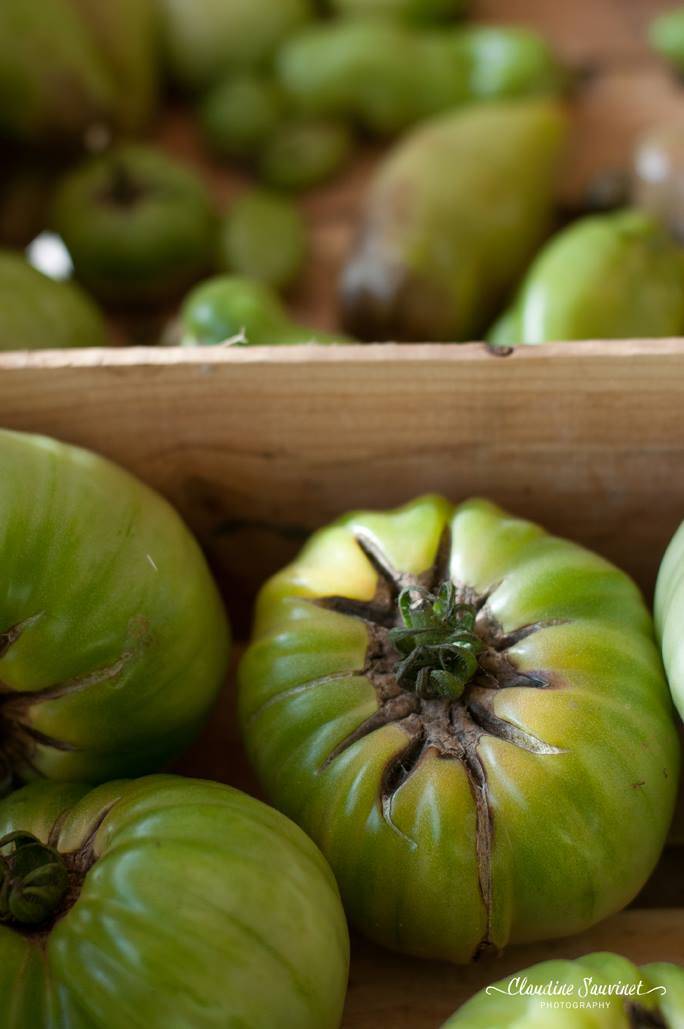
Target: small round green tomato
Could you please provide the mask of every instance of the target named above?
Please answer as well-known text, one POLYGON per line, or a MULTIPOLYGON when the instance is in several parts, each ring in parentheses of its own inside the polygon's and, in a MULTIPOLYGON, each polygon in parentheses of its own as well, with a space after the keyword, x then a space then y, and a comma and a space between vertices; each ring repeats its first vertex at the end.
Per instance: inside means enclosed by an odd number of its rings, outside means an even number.
POLYGON ((684 718, 684 522, 671 541, 660 566, 655 595, 655 621, 662 648, 664 662, 674 700, 680 714, 684 718))
POLYGON ((292 320, 275 291, 265 283, 240 276, 218 276, 201 284, 192 291, 185 301, 181 313, 182 346, 213 345, 231 343, 245 345, 280 345, 310 343, 345 343, 351 341, 346 337, 321 330, 303 327, 292 320))
POLYGON ((105 346, 107 337, 104 319, 96 304, 75 283, 54 281, 33 268, 18 254, 8 251, 0 251, 0 351, 105 346))
POLYGON ((622 956, 609 953, 592 953, 575 960, 549 960, 513 974, 486 987, 464 1005, 444 1024, 443 1029, 553 1029, 632 1029, 637 1026, 681 1026, 684 1015, 684 970, 675 964, 656 963, 638 967, 622 956))
POLYGON ((307 231, 302 215, 291 199, 268 191, 253 189, 236 200, 222 221, 218 231, 217 264, 220 271, 232 272, 262 281, 276 289, 285 289, 296 280, 301 271, 307 252, 307 231))
POLYGON ((270 799, 310 834, 332 863, 351 920, 373 940, 410 954, 464 962, 505 945, 578 933, 628 903, 650 875, 665 841, 677 788, 679 750, 672 710, 648 612, 634 582, 604 559, 478 499, 454 507, 441 497, 422 497, 397 511, 353 513, 315 534, 295 561, 265 585, 258 599, 253 641, 240 667, 240 717, 249 754, 270 799))
POLYGON ((14 1029, 259 1029, 280 1026, 301 1029, 338 1029, 348 970, 348 934, 334 878, 320 852, 293 823, 258 801, 224 785, 161 775, 110 783, 91 791, 79 784, 35 783, 0 802, 0 841, 3 845, 0 941, 0 999, 14 1029))
POLYGON ((76 277, 96 296, 106 302, 123 305, 160 302, 184 290, 209 267, 213 254, 216 220, 212 200, 204 184, 193 171, 154 148, 140 145, 125 145, 90 159, 67 175, 57 188, 52 211, 52 226, 62 237, 73 260, 76 277))
POLYGON ((0 515, 3 573, 0 588, 0 680, 2 684, 0 754, 7 777, 92 781, 154 770, 179 753, 197 732, 226 676, 228 645, 227 619, 200 549, 177 514, 162 498, 126 472, 94 454, 43 437, 0 431, 0 515))
POLYGON ((283 98, 277 85, 263 75, 244 74, 221 81, 206 94, 199 108, 200 122, 205 138, 215 153, 222 156, 244 158, 253 156, 277 126, 283 111, 283 98))
POLYGON ((684 6, 679 6, 661 14, 652 21, 649 28, 649 37, 652 47, 675 67, 677 71, 684 72, 684 6))
POLYGON ((334 176, 347 164, 353 148, 352 137, 348 128, 340 122, 321 120, 293 120, 282 123, 271 135, 262 148, 258 164, 258 174, 265 183, 277 189, 304 190, 327 181, 334 176))

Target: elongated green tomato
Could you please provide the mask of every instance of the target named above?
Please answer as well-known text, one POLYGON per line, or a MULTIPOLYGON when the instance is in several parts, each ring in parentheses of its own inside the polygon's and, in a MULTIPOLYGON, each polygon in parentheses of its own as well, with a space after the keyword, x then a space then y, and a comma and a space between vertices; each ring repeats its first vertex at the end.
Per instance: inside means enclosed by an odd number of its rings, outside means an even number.
POLYGON ((253 641, 240 667, 240 717, 249 754, 270 799, 313 837, 333 865, 350 919, 373 940, 406 953, 463 962, 504 945, 577 933, 624 906, 644 884, 661 851, 673 811, 679 756, 673 713, 648 611, 633 581, 602 558, 480 500, 454 506, 430 495, 394 511, 353 513, 314 535, 295 562, 264 586, 257 604, 253 641))
POLYGON ((91 791, 82 784, 31 783, 0 803, 0 918, 0 995, 6 1029, 258 1029, 279 1026, 301 1029, 335 1029, 339 1025, 347 977, 348 933, 335 881, 323 857, 302 831, 279 813, 252 798, 220 784, 163 775, 109 783, 91 791))
POLYGON ((215 277, 196 287, 185 300, 181 313, 181 346, 233 344, 240 345, 279 345, 309 343, 349 343, 350 339, 342 335, 301 326, 292 320, 275 291, 263 282, 237 275, 215 277))
POLYGON ((566 132, 566 120, 559 106, 549 101, 521 101, 504 104, 477 105, 419 126, 394 148, 382 164, 371 186, 358 242, 344 270, 341 283, 341 300, 345 327, 354 335, 364 340, 449 341, 476 339, 485 331, 551 227, 556 171, 566 132))
POLYGON ((678 335, 684 330, 684 251, 675 244, 659 222, 643 212, 627 210, 583 218, 553 238, 534 261, 511 308, 489 334, 494 343, 511 345, 590 339, 644 338, 678 335))
POLYGON ((0 666, 2 731, 0 750, 8 777, 94 781, 156 769, 180 752, 198 730, 225 677, 228 647, 227 625, 220 599, 198 546, 176 513, 162 498, 126 472, 94 454, 43 437, 0 431, 0 551, 4 559, 0 592, 0 666))
POLYGON ((610 953, 592 953, 575 960, 550 960, 515 973, 483 989, 446 1022, 442 1029, 545 1029, 633 1029, 637 1026, 659 1026, 665 1029, 680 1029, 684 1024, 684 970, 675 964, 656 963, 638 967, 624 957, 610 953))
POLYGON ((458 29, 423 30, 387 20, 353 19, 322 23, 306 28, 284 43, 276 58, 277 79, 296 107, 306 114, 324 117, 344 117, 362 126, 365 130, 382 135, 394 134, 424 118, 476 100, 490 100, 559 93, 564 79, 553 53, 541 36, 529 30, 480 26, 458 29))
POLYGON ((680 714, 684 717, 684 522, 671 541, 661 563, 657 581, 655 596, 655 619, 657 632, 660 639, 665 667, 673 697, 680 714))

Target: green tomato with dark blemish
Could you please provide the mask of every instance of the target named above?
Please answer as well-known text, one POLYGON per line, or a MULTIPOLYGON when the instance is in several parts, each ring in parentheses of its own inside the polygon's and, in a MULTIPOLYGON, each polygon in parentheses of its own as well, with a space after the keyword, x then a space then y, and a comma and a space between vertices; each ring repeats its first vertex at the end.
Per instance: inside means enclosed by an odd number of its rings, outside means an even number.
POLYGON ((343 335, 299 325, 289 314, 275 291, 265 283, 237 275, 215 277, 196 287, 185 300, 181 313, 182 346, 203 346, 230 343, 237 345, 284 345, 310 343, 347 343, 351 340, 343 335))
POLYGON ((94 454, 43 437, 0 431, 0 515, 3 573, 0 588, 0 753, 7 778, 101 781, 111 777, 154 770, 181 752, 198 731, 226 676, 229 635, 222 604, 198 545, 174 510, 157 494, 123 470, 94 454))
POLYGON ((340 280, 343 324, 354 336, 371 341, 396 340, 418 342, 474 340, 482 337, 551 228, 557 171, 566 136, 567 123, 561 107, 547 100, 530 100, 496 104, 482 104, 439 116, 417 127, 396 145, 380 165, 370 187, 360 233, 340 280))
POLYGON ((657 220, 642 211, 626 210, 620 212, 586 217, 574 223, 552 239, 533 262, 511 307, 489 333, 490 341, 500 345, 537 344, 546 342, 593 339, 652 338, 680 335, 684 329, 684 251, 676 244, 657 220))
POLYGON ((240 718, 249 754, 269 798, 312 836, 332 864, 351 922, 375 941, 408 954, 464 962, 507 945, 578 933, 628 904, 647 879, 664 845, 677 789, 679 750, 672 709, 648 611, 634 582, 603 558, 479 499, 455 506, 429 495, 392 512, 354 512, 314 535, 296 560, 264 585, 257 603, 253 640, 240 666, 240 718))
POLYGON ((33 783, 0 802, 0 996, 6 1029, 265 1029, 281 1025, 299 1029, 338 1029, 347 979, 349 941, 344 915, 332 873, 315 845, 288 819, 255 799, 218 783, 158 775, 138 780, 112 782, 92 790, 79 784, 33 783))
POLYGON ((665 1029, 680 1029, 684 1024, 684 969, 674 964, 662 962, 638 966, 620 955, 609 953, 591 953, 574 960, 548 960, 508 976, 486 987, 465 1004, 444 1024, 443 1029, 548 1029, 632 1029, 639 1026, 661 1026, 665 1029))

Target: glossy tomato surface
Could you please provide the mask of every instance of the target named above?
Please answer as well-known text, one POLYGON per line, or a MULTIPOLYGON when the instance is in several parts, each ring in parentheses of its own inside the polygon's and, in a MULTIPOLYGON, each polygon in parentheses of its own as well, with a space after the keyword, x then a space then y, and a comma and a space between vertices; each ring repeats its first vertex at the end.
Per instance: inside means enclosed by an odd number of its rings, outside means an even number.
POLYGON ((43 437, 0 431, 0 552, 3 572, 0 581, 0 750, 8 777, 95 781, 157 769, 183 748, 196 732, 225 677, 229 634, 221 602, 199 547, 175 511, 162 498, 127 473, 94 454, 43 437))
POLYGON ((674 700, 680 714, 684 717, 684 522, 673 538, 662 561, 657 582, 655 598, 655 620, 662 646, 664 663, 674 700))
MULTIPOLYGON (((333 875, 319 851, 300 829, 275 810, 227 786, 172 776, 153 776, 134 781, 113 782, 96 788, 50 782, 31 783, 0 803, 0 835, 25 831, 51 847, 68 869, 69 887, 55 915, 35 926, 20 926, 12 918, 0 928, 0 998, 5 1029, 335 1029, 339 1025, 347 977, 349 935, 333 875)), ((2 850, 11 862, 11 843, 2 850)))
POLYGON ((271 800, 309 832, 332 863, 351 920, 374 940, 408 953, 463 962, 508 944, 576 933, 627 904, 643 884, 661 852, 673 808, 679 757, 673 714, 648 611, 633 581, 604 559, 480 500, 456 506, 430 495, 394 511, 353 513, 314 535, 294 563, 265 584, 258 602, 253 642, 240 667, 240 715, 250 755, 271 800))
POLYGON ((684 969, 669 963, 653 963, 640 968, 621 956, 609 953, 592 953, 575 960, 550 960, 513 974, 487 987, 468 1002, 444 1025, 443 1029, 554 1029, 634 1029, 641 1026, 680 1029, 684 1026, 684 969))

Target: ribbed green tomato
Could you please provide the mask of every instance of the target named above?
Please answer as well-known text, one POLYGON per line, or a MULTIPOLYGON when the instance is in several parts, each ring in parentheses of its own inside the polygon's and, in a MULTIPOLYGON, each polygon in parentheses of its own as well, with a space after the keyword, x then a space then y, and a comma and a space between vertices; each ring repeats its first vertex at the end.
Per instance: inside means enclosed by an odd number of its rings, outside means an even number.
POLYGON ((667 549, 659 571, 655 596, 655 618, 657 630, 661 641, 665 666, 674 700, 680 713, 684 718, 684 524, 683 522, 667 549))
POLYGON ((625 905, 641 887, 659 857, 672 813, 678 772, 678 746, 670 702, 648 612, 633 581, 602 558, 480 500, 454 507, 439 497, 423 497, 391 513, 353 513, 313 536, 296 561, 265 585, 258 601, 253 643, 241 663, 240 713, 249 753, 271 800, 311 834, 331 862, 352 921, 374 940, 408 953, 463 962, 504 944, 575 934, 625 905))
POLYGON ((11 833, 31 833, 3 846, 0 942, 0 999, 4 1029, 276 1029, 335 1029, 339 1025, 347 976, 349 938, 335 881, 321 853, 294 824, 260 802, 224 785, 172 776, 153 776, 139 780, 112 782, 92 790, 80 785, 41 782, 28 785, 0 803, 0 845, 11 833), (27 866, 35 870, 29 885, 27 866))
POLYGON ((226 618, 217 591, 198 546, 178 515, 163 499, 126 472, 94 454, 45 438, 0 430, 0 552, 3 570, 0 585, 0 751, 8 777, 95 781, 157 769, 188 743, 204 718, 225 677, 228 647, 226 618))
POLYGON ((592 953, 575 960, 549 960, 509 976, 483 989, 446 1022, 442 1029, 513 1029, 637 1029, 641 1027, 684 1028, 684 969, 669 963, 652 963, 640 968, 621 956, 610 953, 592 953))

